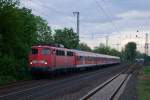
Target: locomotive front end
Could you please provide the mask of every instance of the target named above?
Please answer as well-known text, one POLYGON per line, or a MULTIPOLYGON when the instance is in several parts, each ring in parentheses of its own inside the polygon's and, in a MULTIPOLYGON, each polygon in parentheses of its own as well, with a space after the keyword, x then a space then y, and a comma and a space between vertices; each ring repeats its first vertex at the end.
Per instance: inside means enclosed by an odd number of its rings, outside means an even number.
POLYGON ((37 46, 33 46, 31 49, 29 56, 29 70, 33 73, 40 73, 44 72, 44 73, 49 71, 50 70, 51 60, 51 49, 47 47, 37 46))

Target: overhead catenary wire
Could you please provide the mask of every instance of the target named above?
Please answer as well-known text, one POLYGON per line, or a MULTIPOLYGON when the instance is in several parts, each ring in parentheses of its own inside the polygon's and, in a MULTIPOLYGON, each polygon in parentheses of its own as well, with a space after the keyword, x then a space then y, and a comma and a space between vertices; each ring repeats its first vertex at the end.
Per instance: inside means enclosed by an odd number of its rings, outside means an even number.
MULTIPOLYGON (((116 23, 114 23, 111 16, 113 16, 109 9, 109 14, 105 10, 103 7, 97 0, 94 0, 97 6, 97 8, 99 8, 98 11, 102 11, 109 20, 110 22, 116 31, 116 32, 119 32, 117 33, 118 36, 120 34, 120 36, 121 36, 121 32, 119 31, 118 26, 116 23), (118 34, 118 33, 120 33, 118 34), (110 15, 109 14, 110 14, 110 15)), ((120 37, 120 40, 119 39, 120 43, 119 44, 121 44, 121 41, 122 41, 120 37)), ((108 34, 108 35, 113 35, 113 34, 108 34)), ((102 0, 105 3, 105 1, 104 0, 102 0)))
POLYGON ((100 3, 96 0, 94 0, 96 4, 99 9, 98 11, 102 11, 109 20, 112 25, 117 32, 120 33, 120 32, 117 27, 116 25, 112 20, 110 16, 104 9, 100 3))

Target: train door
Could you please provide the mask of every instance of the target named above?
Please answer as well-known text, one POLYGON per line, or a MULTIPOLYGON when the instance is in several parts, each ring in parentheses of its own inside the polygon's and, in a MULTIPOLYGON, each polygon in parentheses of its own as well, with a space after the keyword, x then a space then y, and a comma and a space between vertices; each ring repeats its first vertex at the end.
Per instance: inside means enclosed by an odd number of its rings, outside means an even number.
POLYGON ((72 51, 67 51, 66 54, 67 52, 66 57, 66 66, 69 67, 73 67, 74 65, 74 59, 75 61, 74 55, 72 51))
POLYGON ((56 50, 54 49, 52 49, 51 60, 51 64, 54 69, 56 66, 56 50))
POLYGON ((75 52, 73 54, 73 59, 74 61, 73 66, 76 67, 77 65, 77 56, 75 52))
POLYGON ((64 50, 65 53, 64 58, 64 67, 68 67, 69 65, 69 60, 67 54, 67 50, 64 50))

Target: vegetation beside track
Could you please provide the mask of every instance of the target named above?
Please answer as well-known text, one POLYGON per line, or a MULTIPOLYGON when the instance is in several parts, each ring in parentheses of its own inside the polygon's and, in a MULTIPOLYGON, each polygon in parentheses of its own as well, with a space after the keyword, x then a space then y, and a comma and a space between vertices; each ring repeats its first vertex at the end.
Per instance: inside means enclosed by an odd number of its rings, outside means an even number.
POLYGON ((53 31, 53 35, 52 36, 52 31, 50 26, 48 26, 48 22, 39 16, 37 16, 33 14, 31 9, 26 8, 21 5, 20 4, 21 0, 0 0, 0 23, 1 21, 0 28, 0 85, 1 85, 17 81, 19 80, 23 80, 30 79, 31 77, 27 69, 28 63, 27 59, 29 51, 30 51, 30 47, 35 44, 45 43, 61 43, 65 45, 66 47, 71 48, 76 48, 78 43, 78 40, 77 35, 73 30, 72 28, 57 29, 53 31))
POLYGON ((149 100, 150 98, 150 66, 146 66, 143 68, 143 72, 142 75, 139 76, 138 92, 139 100, 149 100))

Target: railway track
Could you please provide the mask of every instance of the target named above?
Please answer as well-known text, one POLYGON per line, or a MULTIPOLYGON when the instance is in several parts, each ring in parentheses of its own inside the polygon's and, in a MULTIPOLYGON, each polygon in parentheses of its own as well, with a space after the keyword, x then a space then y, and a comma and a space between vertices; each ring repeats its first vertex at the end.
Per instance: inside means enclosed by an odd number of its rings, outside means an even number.
MULTIPOLYGON (((52 98, 59 97, 70 94, 70 92, 66 92, 69 91, 76 91, 78 93, 79 91, 81 92, 83 91, 78 90, 75 89, 80 88, 80 86, 85 86, 85 83, 89 85, 90 87, 94 83, 94 79, 100 78, 100 81, 104 82, 104 81, 108 79, 106 76, 108 75, 109 78, 110 78, 109 76, 113 76, 117 72, 123 68, 124 70, 124 67, 119 68, 120 64, 117 68, 117 65, 115 69, 115 67, 105 68, 106 69, 91 72, 82 74, 80 75, 74 76, 59 80, 47 80, 45 81, 39 80, 39 82, 41 84, 32 85, 32 84, 36 84, 31 82, 31 84, 29 82, 28 86, 17 86, 13 89, 10 91, 10 89, 8 89, 9 91, 4 93, 0 94, 0 100, 24 100, 28 99, 35 100, 49 100, 50 97, 53 100, 52 98), (89 81, 93 81, 92 83, 87 82, 89 81), (64 88, 66 90, 67 88, 67 91, 64 92, 64 88)), ((97 82, 97 85, 93 87, 94 89, 98 84, 97 82)), ((84 95, 83 93, 82 97, 84 95)), ((82 96, 78 97, 79 98, 82 96)), ((92 90, 92 86, 91 88, 92 90)), ((65 98, 64 100, 66 100, 65 98)), ((37 82, 38 84, 38 81, 37 82)))
POLYGON ((131 76, 132 70, 130 69, 126 69, 124 70, 111 78, 106 81, 89 92, 84 96, 81 98, 79 99, 82 100, 117 100, 119 98, 118 93, 120 96, 120 93, 119 93, 121 89, 121 88, 125 87, 125 85, 131 76), (123 74, 127 72, 129 74, 123 74))

